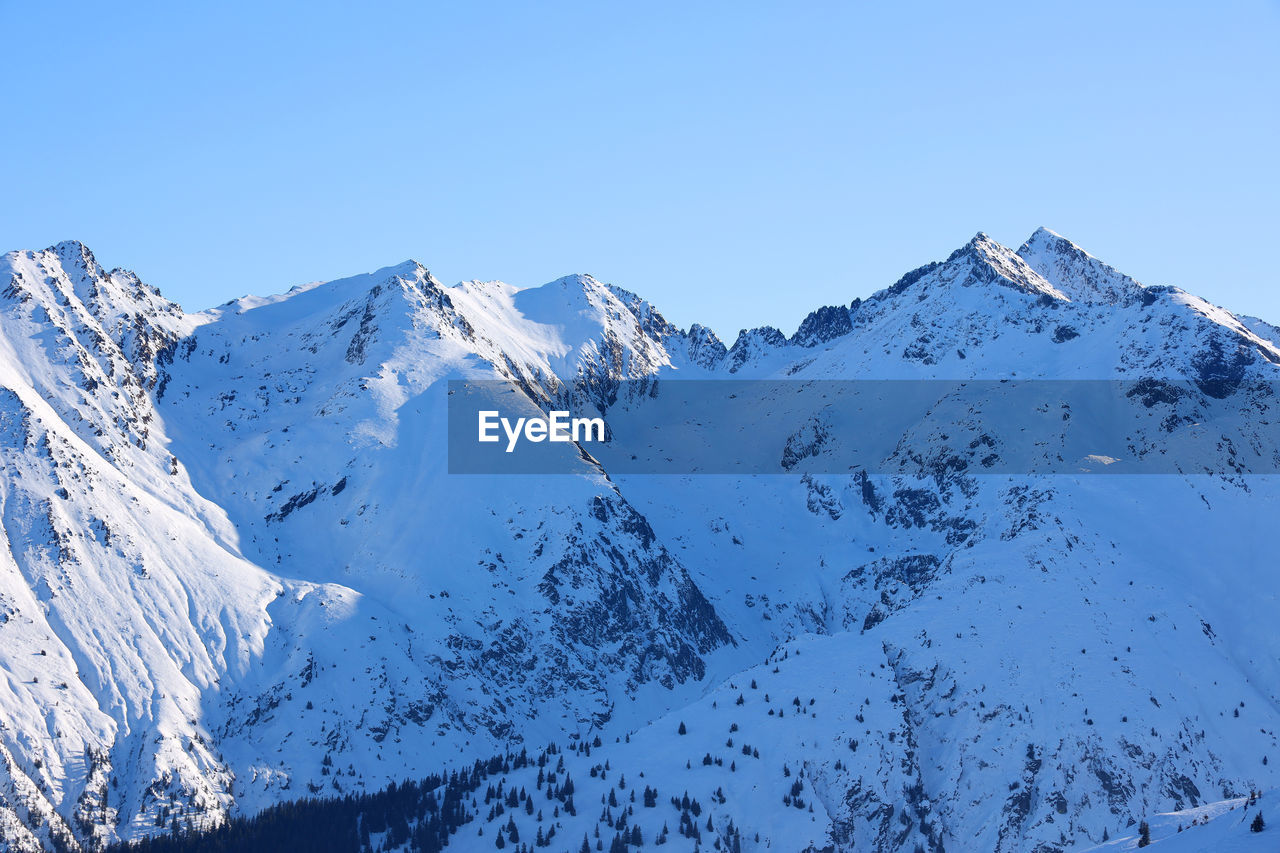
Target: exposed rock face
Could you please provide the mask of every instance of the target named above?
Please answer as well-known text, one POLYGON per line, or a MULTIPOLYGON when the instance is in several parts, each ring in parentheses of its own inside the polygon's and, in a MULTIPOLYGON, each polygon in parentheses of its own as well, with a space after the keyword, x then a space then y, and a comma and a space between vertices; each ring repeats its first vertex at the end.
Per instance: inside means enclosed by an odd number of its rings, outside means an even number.
POLYGON ((852 324, 849 310, 838 306, 827 306, 810 313, 801 324, 792 342, 804 347, 812 347, 831 341, 852 331, 852 324))

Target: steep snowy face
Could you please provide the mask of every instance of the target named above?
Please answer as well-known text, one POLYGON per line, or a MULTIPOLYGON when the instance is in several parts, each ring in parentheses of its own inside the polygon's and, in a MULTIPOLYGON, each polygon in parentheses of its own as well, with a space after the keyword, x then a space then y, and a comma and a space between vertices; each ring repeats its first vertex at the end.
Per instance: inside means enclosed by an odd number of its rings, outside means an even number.
POLYGON ((415 263, 187 317, 125 271, 104 272, 78 243, 5 257, 2 337, 4 402, 4 670, 13 678, 5 707, 4 838, 51 844, 55 839, 128 837, 176 822, 201 826, 236 804, 250 811, 300 793, 380 787, 438 756, 607 724, 645 690, 667 693, 704 677, 704 655, 732 641, 681 565, 596 468, 523 497, 499 481, 450 486, 444 475, 442 413, 444 376, 518 377, 541 389, 587 377, 622 377, 666 358, 633 315, 603 286, 583 277, 556 282, 550 295, 497 287, 444 289, 415 263), (350 769, 341 783, 327 773, 335 761, 350 769))
POLYGON ((70 241, 41 252, 11 253, 0 259, 4 324, 0 331, 4 357, 0 365, 7 384, 26 386, 57 407, 79 436, 110 456, 131 454, 126 445, 145 450, 152 410, 147 392, 156 385, 156 363, 191 326, 179 309, 125 271, 104 272, 85 246, 70 241))
POLYGON ((690 328, 686 336, 688 361, 693 365, 708 370, 713 369, 727 355, 727 348, 711 329, 695 323, 690 328))
POLYGON ((779 352, 787 343, 785 335, 779 330, 770 326, 740 331, 735 342, 728 352, 725 360, 728 372, 732 374, 751 369, 759 370, 772 357, 776 359, 779 352))
POLYGON ((0 835, 18 848, 134 834, 175 801, 199 815, 220 813, 231 805, 231 772, 211 737, 205 701, 224 676, 246 675, 269 627, 265 606, 281 589, 281 584, 225 547, 234 535, 222 512, 195 492, 181 464, 167 452, 151 396, 158 383, 158 365, 193 324, 178 309, 124 271, 103 272, 83 245, 66 243, 40 253, 10 253, 0 264, 0 454, 4 475, 0 485, 0 667, 6 675, 0 701, 0 835))
MULTIPOLYGON (((744 743, 769 742, 774 805, 795 799, 779 765, 801 773, 819 824, 789 828, 817 849, 1069 849, 1128 834, 1146 814, 1192 808, 1274 785, 1280 646, 1257 599, 1225 588, 1257 590, 1269 602, 1280 590, 1265 554, 1275 547, 1263 522, 1280 498, 1271 477, 996 477, 934 463, 947 435, 910 434, 903 443, 921 464, 921 477, 811 475, 755 479, 614 477, 662 536, 677 545, 719 612, 743 637, 787 641, 765 670, 731 679, 718 701, 677 712, 713 732, 678 754, 711 754, 713 765, 687 777, 705 791, 740 783, 725 767, 737 756, 716 743, 732 727, 744 743), (835 659, 848 669, 827 682, 820 674, 835 659), (802 662, 783 662, 787 649, 804 651, 802 662), (817 721, 806 711, 808 697, 817 697, 817 721), (741 689, 749 680, 774 699, 741 689), (746 709, 724 704, 739 691, 746 709), (823 710, 827 697, 853 693, 823 710)), ((980 237, 943 263, 926 266, 855 307, 849 331, 811 348, 774 340, 754 350, 746 375, 802 379, 1023 377, 1190 381, 1189 397, 1134 397, 1174 430, 1199 423, 1181 407, 1227 405, 1248 410, 1257 433, 1243 438, 1274 446, 1270 398, 1236 393, 1240 382, 1278 380, 1277 351, 1263 323, 1246 322, 1175 289, 1141 289, 1135 298, 1110 303, 1077 297, 1094 292, 1102 272, 1091 264, 1044 266, 1046 276, 980 237)), ((769 806, 739 802, 716 817, 747 830, 766 823, 745 818, 769 806)), ((794 471, 826 470, 820 441, 794 471)), ((781 412, 802 433, 809 411, 781 412)))
MULTIPOLYGON (((641 805, 627 818, 653 840, 670 821, 672 849, 695 849, 683 790, 703 803, 697 830, 753 848, 1068 850, 1123 836, 1142 817, 1274 788, 1280 650, 1268 609, 1280 590, 1266 557, 1277 545, 1266 524, 1280 496, 1270 477, 1043 477, 978 475, 933 459, 960 430, 904 434, 904 455, 921 447, 919 477, 826 474, 818 442, 782 477, 624 477, 578 447, 563 444, 564 476, 451 476, 446 460, 448 381, 507 380, 529 411, 568 398, 616 418, 646 403, 624 390, 670 379, 1111 378, 1190 381, 1191 391, 1134 400, 1195 430, 1198 412, 1233 405, 1264 441, 1272 400, 1240 393, 1241 382, 1280 379, 1280 334, 1264 321, 1237 317, 1174 288, 1145 288, 1044 229, 1015 253, 984 235, 864 301, 814 310, 791 339, 771 326, 743 333, 729 349, 705 326, 679 330, 639 296, 580 275, 527 289, 491 281, 444 286, 414 262, 187 315, 125 271, 105 272, 79 243, 3 256, 0 275, 0 838, 16 849, 142 836, 300 797, 354 793, 549 740, 580 745, 563 756, 587 803, 614 793, 615 776, 662 790, 661 810, 641 805)), ((526 839, 554 823, 560 840, 616 831, 617 808, 581 807, 538 824, 532 814, 476 813, 487 842, 511 820, 526 839)), ((777 406, 801 438, 810 413, 777 406)), ((534 788, 533 769, 519 769, 506 783, 534 788)))
POLYGON ((1017 251, 1018 257, 1072 301, 1120 306, 1129 305, 1142 300, 1144 289, 1139 283, 1095 258, 1073 243, 1048 229, 1040 228, 1017 251))
POLYGON ((1063 300, 1069 298, 1032 269, 1021 257, 980 232, 966 245, 952 254, 943 265, 940 281, 946 285, 965 287, 987 284, 996 284, 1034 295, 1063 300))
POLYGON ((511 379, 535 403, 565 387, 602 387, 668 362, 664 349, 610 290, 586 277, 570 277, 530 291, 490 282, 444 288, 416 263, 294 292, 279 300, 237 303, 206 315, 166 370, 167 382, 159 406, 178 456, 192 456, 194 485, 228 511, 244 555, 275 572, 338 585, 388 610, 359 648, 397 667, 397 672, 336 711, 327 696, 305 730, 289 717, 264 718, 257 709, 290 692, 301 703, 296 673, 309 670, 317 645, 324 649, 336 678, 321 664, 314 682, 340 689, 351 639, 309 630, 286 652, 279 680, 257 682, 229 703, 228 726, 267 758, 282 741, 295 751, 288 777, 333 790, 333 780, 321 778, 317 743, 337 766, 355 766, 343 789, 384 784, 399 771, 370 768, 368 755, 420 761, 521 738, 563 736, 642 716, 641 696, 662 704, 691 691, 706 674, 706 656, 733 641, 682 565, 595 465, 564 448, 579 475, 545 482, 447 476, 445 409, 448 379, 511 379))

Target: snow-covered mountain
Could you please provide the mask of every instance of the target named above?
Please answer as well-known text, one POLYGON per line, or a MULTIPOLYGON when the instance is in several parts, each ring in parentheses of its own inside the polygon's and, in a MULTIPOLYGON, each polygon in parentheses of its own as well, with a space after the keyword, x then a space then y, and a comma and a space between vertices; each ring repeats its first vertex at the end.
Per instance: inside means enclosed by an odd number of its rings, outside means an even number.
MULTIPOLYGON (((87 848, 190 826, 199 830, 289 799, 375 792, 392 782, 539 749, 575 781, 576 810, 539 764, 498 760, 485 784, 547 793, 507 810, 476 802, 450 848, 491 850, 513 825, 525 844, 554 827, 555 850, 639 836, 685 849, 1069 850, 1135 837, 1140 821, 1163 813, 1206 808, 1280 786, 1272 762, 1280 717, 1275 514, 1280 493, 1274 477, 1233 473, 1236 446, 1221 441, 1224 474, 1069 476, 981 475, 923 464, 917 475, 824 474, 820 465, 773 477, 634 475, 572 444, 555 447, 570 474, 540 478, 449 474, 446 453, 449 380, 507 380, 532 406, 573 396, 621 418, 645 405, 624 391, 667 379, 1117 379, 1163 383, 1143 403, 1175 431, 1231 406, 1248 442, 1270 448, 1274 400, 1238 387, 1280 379, 1280 332, 1171 287, 1145 287, 1043 228, 1015 252, 980 234, 944 261, 923 266, 868 299, 816 309, 791 337, 768 327, 743 332, 728 348, 706 327, 677 328, 641 297, 581 275, 526 290, 494 281, 444 286, 415 262, 188 315, 125 270, 105 271, 78 242, 0 259, 0 849, 87 848)), ((374 832, 370 846, 413 843, 374 832)), ((928 433, 916 445, 941 449, 945 438, 928 433)))

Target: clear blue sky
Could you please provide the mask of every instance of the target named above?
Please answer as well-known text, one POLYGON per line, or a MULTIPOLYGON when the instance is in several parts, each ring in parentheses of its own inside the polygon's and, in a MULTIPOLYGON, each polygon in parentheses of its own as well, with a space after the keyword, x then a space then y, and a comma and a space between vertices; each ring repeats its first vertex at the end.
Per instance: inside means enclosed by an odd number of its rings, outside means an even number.
POLYGON ((0 140, 0 248, 40 248, 69 237, 86 241, 105 265, 130 267, 189 309, 416 258, 448 283, 470 277, 533 284, 585 271, 645 295, 679 325, 701 320, 730 339, 740 327, 773 323, 790 333, 810 308, 867 295, 915 265, 943 256, 981 229, 1013 247, 1045 224, 1144 282, 1177 284, 1227 307, 1280 322, 1277 267, 1280 183, 1280 2, 1202 3, 571 3, 33 3, 0 0, 4 120, 0 140))

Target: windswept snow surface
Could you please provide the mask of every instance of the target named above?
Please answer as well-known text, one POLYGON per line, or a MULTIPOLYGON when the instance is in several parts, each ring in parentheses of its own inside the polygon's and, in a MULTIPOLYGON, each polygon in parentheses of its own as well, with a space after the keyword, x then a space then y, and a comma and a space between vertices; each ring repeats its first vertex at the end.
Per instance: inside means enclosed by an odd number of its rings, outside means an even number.
MULTIPOLYGON (((571 392, 607 412, 621 388, 656 379, 1187 379, 1216 400, 1241 381, 1280 379, 1280 332, 1170 287, 1145 287, 1044 228, 1015 252, 983 235, 865 300, 815 310, 791 338, 769 327, 746 331, 728 348, 703 326, 679 330, 639 296, 581 275, 525 289, 494 281, 444 286, 415 262, 188 315, 129 272, 105 269, 77 242, 0 258, 0 850, 82 847, 219 822, 287 799, 359 793, 523 747, 599 745, 560 753, 577 787, 577 814, 492 814, 455 838, 458 849, 486 849, 511 820, 526 840, 552 825, 562 848, 613 836, 621 810, 650 846, 668 825, 670 850, 708 849, 716 838, 747 850, 1129 850, 1145 818, 1160 849, 1262 849, 1280 826, 1275 803, 1280 666, 1275 476, 997 476, 942 470, 917 475, 621 476, 576 445, 556 445, 570 474, 543 478, 448 474, 446 409, 449 380, 509 380, 536 407, 571 392), (1268 791, 1256 805, 1272 828, 1258 834, 1241 825, 1249 792, 1268 791), (683 793, 699 801, 698 838, 684 829, 683 793), (626 799, 651 785, 659 792, 656 808, 626 799)), ((1270 429, 1276 404, 1263 398, 1241 411, 1270 429)), ((528 767, 509 772, 505 785, 538 789, 528 767)))

